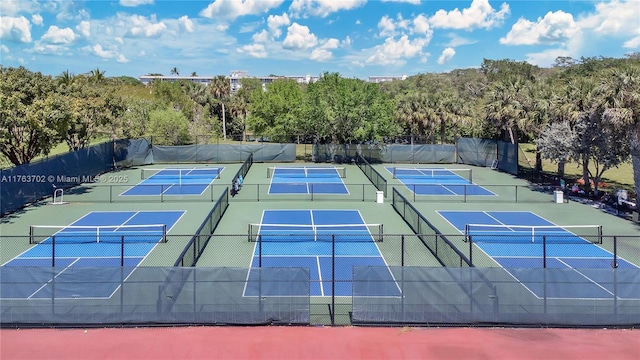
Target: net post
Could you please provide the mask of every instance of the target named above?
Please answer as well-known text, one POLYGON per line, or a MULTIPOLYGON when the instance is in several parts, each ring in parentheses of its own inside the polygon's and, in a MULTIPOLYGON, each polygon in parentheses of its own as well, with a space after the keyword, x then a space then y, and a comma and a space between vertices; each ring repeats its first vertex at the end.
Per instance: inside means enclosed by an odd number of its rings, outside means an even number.
POLYGON ((33 225, 30 225, 29 228, 29 244, 35 244, 34 233, 34 229, 33 225))
POLYGON ((162 237, 161 242, 166 243, 168 241, 167 232, 167 226, 166 224, 162 224, 162 237))
MULTIPOLYGON (((534 243, 535 241, 535 231, 536 227, 534 226, 532 226, 531 229, 532 236, 531 238, 531 242, 534 243)), ((543 243, 546 239, 546 236, 543 236, 543 243)))
POLYGON ((250 222, 248 225, 247 235, 248 233, 248 242, 251 242, 252 236, 252 225, 250 222))
POLYGON ((463 241, 468 242, 470 237, 470 224, 465 224, 464 232, 464 236, 463 241))
POLYGON ((98 225, 96 228, 96 242, 99 243, 100 243, 100 228, 98 225))
POLYGON ((597 230, 598 232, 598 244, 602 244, 603 242, 603 236, 602 225, 599 225, 597 230))
POLYGON ((145 179, 144 174, 144 169, 141 169, 141 173, 140 177, 142 181, 143 180, 145 179))

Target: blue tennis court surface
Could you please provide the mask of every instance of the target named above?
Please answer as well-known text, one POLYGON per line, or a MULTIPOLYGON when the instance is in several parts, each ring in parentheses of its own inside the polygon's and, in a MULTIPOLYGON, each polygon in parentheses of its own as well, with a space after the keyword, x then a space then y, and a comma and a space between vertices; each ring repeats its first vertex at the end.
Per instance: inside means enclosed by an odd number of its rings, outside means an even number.
POLYGON ((333 167, 277 167, 272 169, 271 178, 271 182, 268 194, 348 194, 348 191, 343 181, 337 168, 333 167))
MULTIPOLYGON (((546 298, 565 298, 587 299, 598 298, 609 299, 615 294, 623 294, 626 299, 640 299, 640 294, 637 286, 629 289, 613 289, 614 284, 608 279, 601 279, 604 273, 595 269, 613 268, 613 254, 588 240, 588 236, 581 237, 569 228, 564 229, 532 212, 522 211, 439 211, 437 212, 462 233, 470 235, 475 245, 500 265, 506 269, 535 295, 541 298, 546 290, 546 298), (543 289, 544 283, 539 279, 529 278, 537 273, 528 272, 524 269, 543 268, 543 257, 546 257, 546 267, 572 269, 571 276, 562 287, 555 287, 551 289, 543 289), (470 224, 489 226, 471 226, 470 224), (532 227, 528 231, 523 227, 532 227), (542 242, 545 236, 546 245, 542 242)), ((618 257, 617 267, 621 269, 637 268, 636 265, 618 257)))
POLYGON ((481 186, 474 184, 470 179, 471 169, 465 169, 429 168, 407 167, 385 167, 391 174, 417 195, 449 195, 460 196, 464 195, 483 196, 495 196, 495 194, 481 186))
MULTIPOLYGON (((255 248, 251 268, 264 267, 306 267, 310 268, 311 284, 310 295, 315 296, 332 296, 331 278, 335 278, 335 296, 351 296, 353 266, 387 266, 375 242, 374 237, 358 210, 265 210, 261 221, 255 248), (333 245, 332 241, 335 237, 335 264, 332 263, 333 245)), ((290 291, 288 284, 283 284, 282 289, 260 289, 256 272, 250 272, 245 296, 282 296, 284 291, 290 291)), ((389 271, 379 283, 372 284, 380 296, 400 296, 400 290, 389 271)))
MULTIPOLYGON (((212 167, 214 168, 166 168, 151 172, 154 169, 146 169, 150 175, 134 186, 123 192, 120 196, 138 196, 161 195, 200 195, 212 184, 215 179, 219 177, 224 168, 212 167)), ((145 169, 143 169, 143 174, 145 173, 145 169)))
MULTIPOLYGON (((118 280, 127 278, 134 270, 163 238, 168 230, 184 215, 185 211, 95 211, 87 214, 68 226, 63 227, 51 235, 56 238, 49 237, 40 238, 37 244, 2 266, 47 267, 53 266, 52 256, 55 256, 55 282, 65 284, 65 276, 78 276, 68 269, 82 269, 82 274, 95 283, 91 286, 56 286, 55 291, 55 298, 109 298, 118 288, 118 280), (96 227, 95 231, 90 231, 89 227, 96 227), (124 258, 124 267, 120 266, 124 258)), ((0 280, 0 293, 3 298, 51 298, 54 293, 52 284, 54 279, 48 277, 41 279, 32 279, 16 286, 6 286, 0 280)))

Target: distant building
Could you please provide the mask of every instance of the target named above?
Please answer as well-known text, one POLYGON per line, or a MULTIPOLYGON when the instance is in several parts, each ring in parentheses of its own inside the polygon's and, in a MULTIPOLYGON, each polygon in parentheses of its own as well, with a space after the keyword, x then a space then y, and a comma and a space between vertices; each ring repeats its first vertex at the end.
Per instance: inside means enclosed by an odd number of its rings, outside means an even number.
POLYGON ((271 83, 278 79, 290 79, 294 80, 298 83, 307 84, 319 80, 318 76, 305 75, 303 76, 263 76, 253 77, 249 76, 247 71, 241 70, 233 70, 230 77, 231 87, 231 92, 234 93, 241 88, 241 83, 240 79, 245 78, 252 78, 259 79, 262 85, 263 89, 266 89, 266 86, 271 83))
MULTIPOLYGON (((266 86, 277 79, 291 79, 301 84, 307 84, 318 81, 320 77, 308 75, 300 76, 249 76, 247 71, 241 70, 233 70, 228 78, 230 82, 231 90, 231 94, 236 92, 241 88, 241 78, 252 78, 259 79, 264 90, 266 86)), ((182 80, 200 83, 207 86, 212 82, 215 77, 211 76, 184 76, 172 75, 168 76, 158 75, 143 75, 138 78, 145 86, 154 81, 167 81, 174 82, 182 80)), ((405 80, 408 76, 404 74, 400 76, 369 76, 368 81, 372 83, 378 83, 395 80, 405 80)))
POLYGON ((139 77, 139 80, 145 85, 147 85, 155 80, 163 81, 167 81, 174 82, 182 80, 189 81, 197 83, 201 83, 205 85, 209 85, 215 77, 207 76, 181 76, 173 75, 169 76, 151 75, 144 75, 139 77))
POLYGON ((406 74, 402 74, 404 75, 396 76, 369 76, 368 81, 368 82, 373 83, 379 83, 396 80, 406 80, 407 76, 406 74))

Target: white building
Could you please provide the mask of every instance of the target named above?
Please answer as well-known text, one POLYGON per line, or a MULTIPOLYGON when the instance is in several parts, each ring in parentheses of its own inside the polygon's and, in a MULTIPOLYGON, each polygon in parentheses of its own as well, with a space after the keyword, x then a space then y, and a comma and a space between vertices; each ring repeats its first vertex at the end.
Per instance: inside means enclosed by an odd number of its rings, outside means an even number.
MULTIPOLYGON (((241 70, 233 70, 228 78, 230 82, 231 89, 231 93, 237 92, 241 86, 241 78, 252 78, 259 79, 262 85, 263 89, 265 89, 267 85, 278 79, 291 79, 301 84, 307 84, 318 81, 320 77, 318 76, 312 76, 308 74, 303 76, 249 76, 247 71, 241 70)), ((167 76, 144 75, 139 77, 139 80, 145 85, 147 85, 154 81, 167 81, 174 82, 182 80, 186 81, 190 81, 203 84, 207 86, 212 82, 215 77, 211 76, 183 76, 173 75, 167 76)), ((368 81, 372 83, 379 83, 394 80, 405 80, 408 76, 404 74, 400 76, 369 76, 368 81)))

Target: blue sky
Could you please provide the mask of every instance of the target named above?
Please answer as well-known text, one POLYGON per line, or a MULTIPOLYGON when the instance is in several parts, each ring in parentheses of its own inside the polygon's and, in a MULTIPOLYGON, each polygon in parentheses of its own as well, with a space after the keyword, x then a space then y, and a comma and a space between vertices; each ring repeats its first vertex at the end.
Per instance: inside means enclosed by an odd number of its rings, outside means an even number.
POLYGON ((622 57, 626 54, 640 51, 640 0, 568 1, 479 0, 465 1, 399 0, 229 0, 195 1, 140 0, 84 1, 52 0, 48 1, 2 0, 0 4, 0 64, 11 67, 24 66, 30 70, 56 76, 67 70, 73 74, 83 74, 99 67, 108 76, 138 76, 153 73, 168 75, 175 66, 181 75, 195 74, 202 76, 229 75, 232 70, 244 70, 255 76, 278 75, 320 75, 326 71, 337 72, 346 77, 366 78, 373 75, 411 75, 430 72, 445 72, 459 68, 478 67, 484 59, 511 59, 549 67, 558 56, 569 56, 575 58, 597 56, 622 57))

